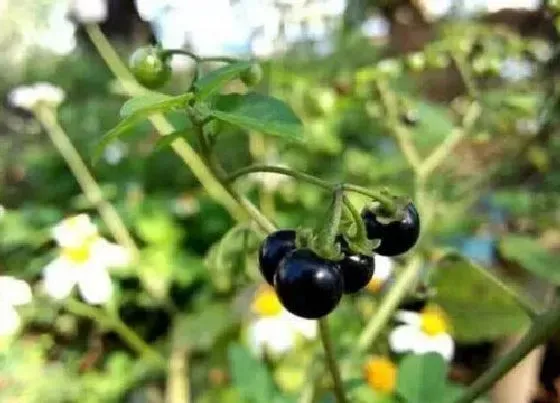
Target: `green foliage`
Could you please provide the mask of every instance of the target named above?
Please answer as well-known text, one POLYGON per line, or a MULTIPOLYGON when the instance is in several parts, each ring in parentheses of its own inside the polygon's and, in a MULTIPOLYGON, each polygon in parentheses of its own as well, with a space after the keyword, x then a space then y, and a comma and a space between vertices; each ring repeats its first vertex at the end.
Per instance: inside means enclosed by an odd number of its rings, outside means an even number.
POLYGON ((196 96, 197 100, 204 100, 220 90, 226 83, 241 76, 245 72, 251 68, 251 63, 246 61, 242 61, 238 62, 230 63, 222 67, 212 71, 202 77, 193 84, 196 92, 196 96))
POLYGON ((244 401, 252 403, 291 403, 292 400, 280 396, 278 391, 271 377, 266 368, 261 362, 251 355, 249 351, 242 346, 233 344, 229 349, 229 360, 233 381, 244 401))
POLYGON ((511 296, 506 294, 501 286, 495 282, 486 269, 466 259, 456 255, 451 255, 438 263, 431 275, 430 283, 437 291, 433 301, 441 306, 451 319, 453 338, 459 341, 472 343, 497 339, 505 335, 518 333, 520 329, 524 329, 529 323, 529 319, 525 313, 511 296))
POLYGON ((408 403, 423 403, 427 402, 442 403, 446 402, 445 394, 447 365, 441 355, 436 353, 426 353, 428 354, 418 355, 411 354, 402 359, 399 365, 397 383, 397 393, 408 403))
POLYGON ((523 268, 535 275, 544 279, 554 284, 560 284, 560 274, 558 269, 560 266, 560 257, 549 252, 545 248, 540 245, 538 241, 530 237, 512 234, 504 237, 500 240, 499 247, 501 253, 503 257, 518 264, 523 268))
POLYGON ((98 160, 102 151, 108 144, 124 135, 133 127, 141 121, 146 119, 152 115, 160 113, 169 112, 182 107, 192 98, 192 94, 188 93, 173 97, 157 93, 151 94, 131 99, 124 104, 120 110, 120 114, 123 119, 118 125, 105 134, 98 145, 94 156, 94 160, 98 160))
POLYGON ((282 101, 271 97, 251 92, 245 95, 237 94, 224 95, 217 98, 211 110, 211 115, 218 119, 247 130, 251 130, 279 137, 283 139, 292 140, 301 140, 302 122, 294 113, 289 106, 282 101))

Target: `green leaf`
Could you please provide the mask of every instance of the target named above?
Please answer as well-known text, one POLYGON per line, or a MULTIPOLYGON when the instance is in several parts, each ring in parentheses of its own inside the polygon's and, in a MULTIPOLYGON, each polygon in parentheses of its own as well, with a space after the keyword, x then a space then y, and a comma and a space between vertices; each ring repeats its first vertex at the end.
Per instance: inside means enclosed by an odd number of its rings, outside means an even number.
POLYGON ((535 240, 529 237, 518 235, 507 235, 500 240, 499 247, 500 251, 504 258, 515 262, 525 269, 535 275, 543 278, 557 285, 560 285, 560 257, 552 254, 544 248, 535 240))
POLYGON ((119 124, 104 135, 94 152, 93 161, 96 162, 99 158, 104 148, 111 142, 120 137, 132 128, 136 124, 154 114, 171 111, 184 106, 193 95, 190 93, 184 94, 174 97, 170 97, 163 94, 155 93, 131 99, 125 103, 121 109, 120 114, 124 118, 119 124))
POLYGON ((181 138, 185 138, 191 131, 189 128, 184 130, 180 130, 176 131, 164 136, 160 137, 154 146, 154 152, 158 152, 169 146, 177 139, 181 138))
POLYGON ((230 305, 219 303, 205 305, 204 307, 196 312, 181 316, 174 328, 176 343, 184 345, 193 350, 206 351, 212 348, 217 339, 232 327, 239 318, 232 315, 232 311, 230 305))
POLYGON ((220 89, 223 85, 232 80, 239 77, 241 73, 249 69, 251 63, 247 61, 239 61, 241 62, 230 63, 205 75, 195 82, 194 86, 196 90, 196 98, 200 100, 206 99, 211 95, 220 89))
POLYGON ((435 353, 430 353, 421 355, 411 354, 406 356, 400 363, 398 371, 397 386, 397 393, 403 397, 407 403, 443 403, 445 388, 447 367, 442 355, 435 353))
POLYGON ((247 349, 238 344, 230 346, 228 353, 231 373, 235 387, 237 388, 245 403, 269 403, 278 398, 278 393, 274 384, 271 376, 264 365, 258 360, 253 357, 247 349))
POLYGON ((249 93, 244 95, 238 94, 231 94, 218 97, 216 102, 211 111, 211 115, 218 119, 242 128, 280 137, 291 140, 301 140, 302 132, 302 123, 289 106, 282 101, 278 99, 255 93, 249 93))
POLYGON ((517 333, 529 324, 529 318, 510 295, 505 293, 501 287, 495 282, 486 269, 457 254, 449 254, 432 270, 430 283, 437 291, 433 301, 442 307, 449 317, 452 325, 452 336, 459 342, 472 342, 491 341, 504 336, 517 333))
POLYGON ((143 110, 154 107, 155 105, 159 105, 173 99, 174 97, 165 94, 153 92, 155 93, 149 93, 149 94, 136 97, 130 99, 125 102, 119 111, 121 118, 125 118, 132 115, 137 112, 143 110))

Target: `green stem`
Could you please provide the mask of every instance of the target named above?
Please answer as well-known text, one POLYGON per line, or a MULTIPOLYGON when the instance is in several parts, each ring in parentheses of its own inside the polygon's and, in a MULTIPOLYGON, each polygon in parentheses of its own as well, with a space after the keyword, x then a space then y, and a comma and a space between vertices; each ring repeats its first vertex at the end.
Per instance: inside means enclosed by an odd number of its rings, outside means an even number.
POLYGON ((329 329, 327 318, 323 316, 318 322, 319 331, 327 362, 333 381, 333 389, 337 403, 345 403, 346 401, 341 375, 337 364, 329 329))
MULTIPOLYGON (((244 206, 234 199, 231 195, 217 180, 199 156, 185 140, 181 138, 177 138, 172 142, 171 146, 174 151, 190 169, 194 175, 213 199, 222 205, 237 221, 244 221, 247 217, 244 206)), ((86 30, 87 34, 101 56, 104 60, 111 71, 119 80, 130 96, 138 96, 146 94, 148 92, 139 85, 123 63, 107 39, 100 30, 97 25, 87 25, 86 30)), ((160 115, 153 115, 149 119, 160 135, 165 136, 175 132, 174 128, 164 116, 160 115)))
POLYGON ((381 303, 376 313, 372 318, 363 331, 358 340, 355 353, 364 353, 373 344, 390 319, 392 315, 397 308, 400 302, 416 281, 421 262, 419 258, 413 257, 409 263, 400 274, 392 287, 381 303))
POLYGON ((353 220, 356 225, 356 234, 355 238, 360 241, 367 239, 367 234, 366 229, 363 223, 363 221, 359 213, 354 206, 346 196, 344 196, 343 201, 346 206, 350 212, 353 220))
POLYGON ((472 384, 454 403, 470 403, 487 391, 509 371, 513 368, 528 354, 536 347, 546 341, 560 326, 560 301, 556 301, 554 305, 546 312, 538 316, 534 321, 532 326, 518 344, 509 352, 501 358, 472 384))
POLYGON ((55 112, 47 107, 41 107, 34 111, 37 118, 44 126, 51 141, 65 161, 80 187, 84 195, 91 204, 96 207, 101 217, 117 242, 134 254, 135 259, 138 254, 138 249, 133 239, 126 226, 113 206, 104 199, 102 191, 95 179, 62 127, 59 124, 55 112))
POLYGON ((213 62, 234 63, 238 61, 238 60, 234 58, 221 56, 201 57, 190 51, 182 49, 165 49, 162 53, 163 59, 176 54, 183 55, 189 57, 197 63, 209 62, 213 62))
POLYGON ((386 113, 387 125, 392 131, 408 163, 414 172, 416 172, 420 166, 421 162, 418 152, 410 136, 410 132, 402 125, 399 118, 398 103, 395 95, 385 80, 378 80, 376 83, 381 103, 386 113))
POLYGON ((456 54, 452 56, 452 60, 453 59, 467 91, 467 92, 471 98, 476 99, 479 97, 479 92, 471 73, 468 64, 464 58, 464 57, 456 54))
POLYGON ((66 307, 68 311, 76 315, 88 318, 103 326, 105 326, 115 331, 128 346, 139 354, 151 360, 163 368, 166 366, 166 359, 153 349, 130 328, 116 316, 111 316, 101 309, 85 304, 74 299, 68 299, 66 303, 66 307))
POLYGON ((265 172, 276 173, 293 177, 297 179, 317 186, 329 191, 333 191, 336 186, 341 186, 342 190, 350 192, 359 193, 367 196, 382 203, 385 208, 392 212, 395 208, 395 205, 392 199, 386 195, 380 192, 367 189, 357 185, 347 184, 335 185, 311 175, 296 171, 285 167, 256 164, 241 168, 228 175, 226 179, 227 182, 232 182, 241 177, 252 173, 265 172))

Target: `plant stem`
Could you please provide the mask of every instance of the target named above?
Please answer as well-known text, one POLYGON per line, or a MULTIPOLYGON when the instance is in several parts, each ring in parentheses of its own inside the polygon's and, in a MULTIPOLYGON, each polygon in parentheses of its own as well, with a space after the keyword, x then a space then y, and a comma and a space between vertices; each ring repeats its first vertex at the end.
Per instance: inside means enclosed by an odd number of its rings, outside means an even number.
POLYGON ((381 303, 377 311, 365 328, 359 338, 356 346, 355 353, 363 353, 372 345, 387 323, 403 298, 410 289, 416 280, 421 261, 418 257, 413 257, 408 264, 400 274, 388 293, 381 303))
POLYGON ((394 203, 391 198, 380 192, 374 191, 352 184, 347 184, 335 185, 311 175, 296 171, 286 167, 257 164, 244 167, 239 169, 230 174, 226 178, 226 182, 232 182, 241 177, 252 173, 267 172, 276 173, 293 177, 297 179, 317 186, 329 191, 333 191, 336 186, 341 186, 342 190, 362 194, 380 202, 390 211, 394 210, 394 203))
POLYGON ((463 56, 456 54, 455 53, 452 57, 453 60, 461 77, 467 91, 470 97, 474 99, 478 99, 479 93, 476 85, 468 65, 463 56))
POLYGON ((109 328, 116 332, 129 347, 140 355, 149 359, 163 368, 166 366, 166 359, 156 351, 154 350, 130 328, 116 316, 110 316, 101 309, 85 304, 74 299, 68 299, 66 302, 66 307, 68 311, 76 315, 89 318, 101 325, 109 328))
POLYGON ((470 133, 477 119, 481 112, 481 109, 478 102, 474 101, 470 105, 463 119, 462 127, 453 129, 450 134, 446 137, 442 143, 438 145, 435 149, 421 164, 418 171, 418 175, 424 177, 428 176, 448 157, 451 152, 464 137, 470 133))
POLYGON ((518 344, 511 351, 501 358, 475 381, 454 403, 468 403, 472 402, 488 390, 510 370, 514 367, 531 351, 536 347, 546 341, 560 325, 560 302, 558 299, 551 308, 546 312, 538 316, 534 321, 532 326, 518 344))
POLYGON ((337 403, 345 403, 346 399, 344 393, 343 385, 339 369, 336 360, 336 356, 334 352, 328 324, 327 318, 323 316, 318 322, 319 331, 327 362, 333 381, 333 389, 337 403))
POLYGON ((81 188, 83 193, 90 203, 96 207, 100 215, 117 242, 134 254, 135 259, 138 254, 138 249, 126 226, 113 206, 103 198, 102 191, 98 184, 82 159, 78 152, 65 132, 59 124, 54 111, 46 107, 40 107, 34 111, 37 118, 44 126, 53 144, 65 161, 81 188))
MULTIPOLYGON (((190 169, 194 175, 213 199, 222 205, 236 220, 242 221, 248 217, 242 205, 234 199, 231 195, 216 179, 198 155, 186 141, 181 138, 177 138, 172 142, 171 146, 174 151, 190 169)), ((148 91, 139 85, 123 63, 107 39, 96 25, 87 25, 86 31, 90 39, 109 68, 122 84, 130 96, 139 96, 147 93, 148 91)), ((153 115, 149 119, 160 135, 164 136, 173 133, 176 129, 161 115, 153 115)))
POLYGON ((359 213, 354 206, 346 196, 343 197, 343 202, 346 206, 350 212, 353 220, 356 225, 356 239, 361 241, 367 238, 367 234, 365 226, 361 217, 359 213))
POLYGON ((392 130, 407 161, 415 173, 420 166, 421 161, 417 150, 410 137, 410 132, 400 123, 398 112, 398 104, 395 95, 384 80, 378 80, 376 83, 381 102, 386 112, 388 127, 392 130))

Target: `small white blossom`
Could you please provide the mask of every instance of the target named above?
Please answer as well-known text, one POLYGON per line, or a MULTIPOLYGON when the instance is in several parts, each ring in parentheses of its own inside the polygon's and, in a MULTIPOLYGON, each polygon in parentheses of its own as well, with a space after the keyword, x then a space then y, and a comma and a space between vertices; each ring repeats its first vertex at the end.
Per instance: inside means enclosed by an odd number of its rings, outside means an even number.
POLYGON ((63 221, 53 228, 53 236, 60 249, 60 255, 43 269, 45 292, 54 299, 64 299, 70 294, 74 286, 77 285, 81 295, 89 304, 100 304, 105 303, 110 299, 112 292, 112 283, 108 272, 109 268, 126 266, 131 261, 131 256, 128 250, 99 236, 97 229, 86 214, 81 214, 63 221))
POLYGON ((40 102, 55 107, 59 105, 64 99, 64 94, 63 90, 49 83, 43 82, 39 82, 31 85, 18 87, 12 90, 8 95, 9 103, 13 106, 28 110, 33 110, 40 102))
POLYGON ((79 22, 84 23, 98 23, 102 22, 106 20, 108 15, 108 9, 107 0, 73 0, 70 6, 71 13, 79 22))
POLYGON ((20 326, 21 320, 15 308, 15 307, 29 303, 32 299, 31 290, 28 284, 22 280, 7 276, 0 276, 0 337, 10 335, 16 332, 20 326))
POLYGON ((380 290, 386 283, 390 278, 394 271, 394 262, 391 258, 384 256, 378 255, 374 255, 374 273, 367 286, 367 289, 372 292, 376 292, 380 290))
POLYGON ((298 317, 286 311, 281 304, 272 288, 265 288, 258 291, 255 299, 253 303, 253 310, 257 317, 249 326, 248 331, 249 344, 252 351, 256 354, 260 354, 265 350, 273 354, 282 354, 292 350, 295 346, 296 341, 299 335, 308 340, 315 339, 317 330, 315 321, 310 320, 298 317))
POLYGON ((6 211, 4 207, 1 204, 0 206, 0 221, 4 216, 6 211))
POLYGON ((397 326, 389 335, 389 343, 392 350, 397 353, 403 353, 410 352, 416 354, 422 354, 433 352, 440 354, 445 360, 449 361, 452 359, 454 351, 454 342, 451 336, 448 332, 448 323, 442 311, 434 307, 425 308, 421 313, 406 311, 399 311, 396 316, 396 319, 403 324, 397 326))

